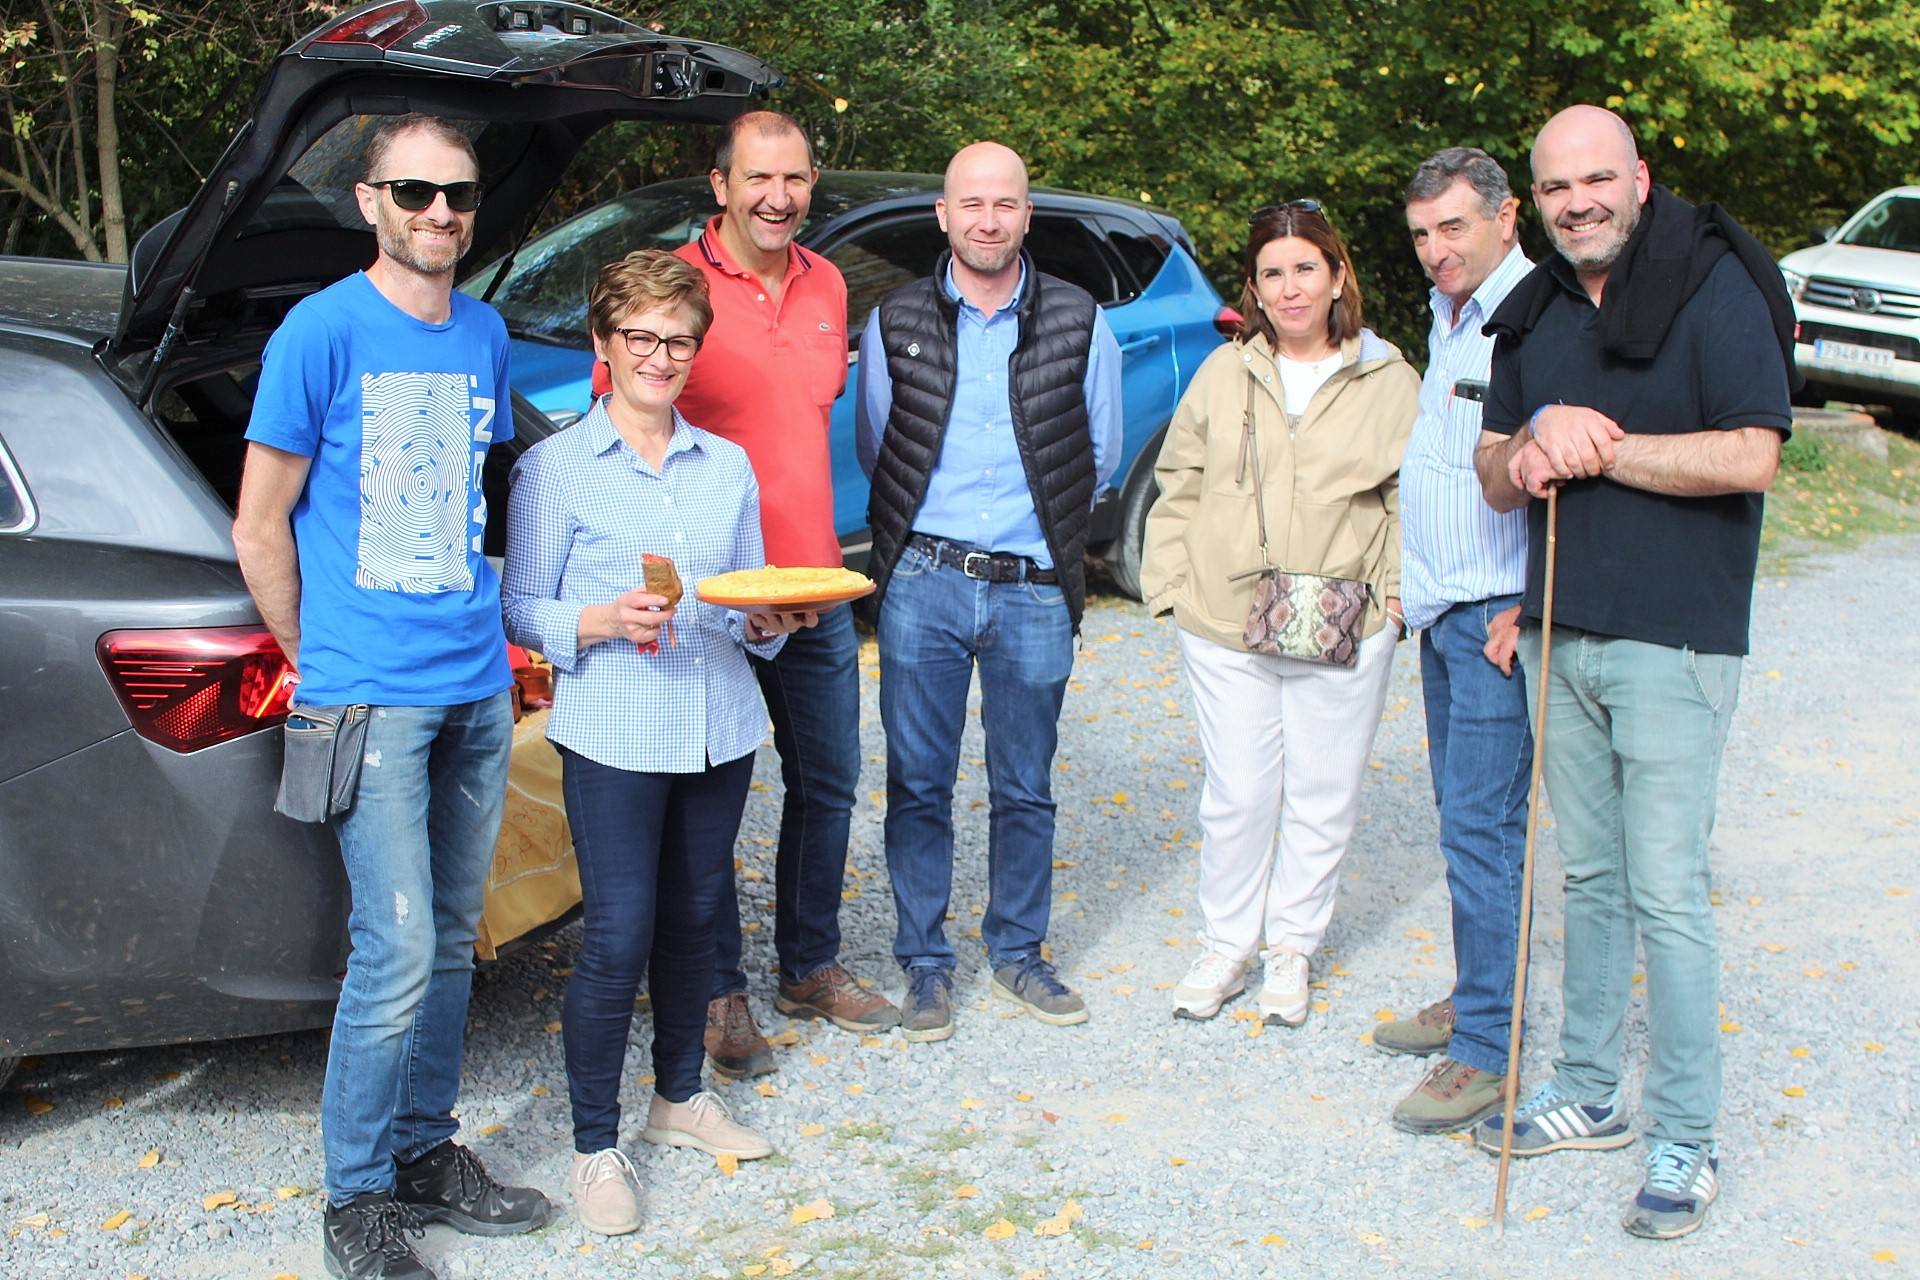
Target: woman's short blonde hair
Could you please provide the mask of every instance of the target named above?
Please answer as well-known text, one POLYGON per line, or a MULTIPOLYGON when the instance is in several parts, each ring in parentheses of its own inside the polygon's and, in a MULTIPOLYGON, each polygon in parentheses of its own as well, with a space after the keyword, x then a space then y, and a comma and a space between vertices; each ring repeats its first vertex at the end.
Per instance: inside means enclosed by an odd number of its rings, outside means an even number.
POLYGON ((698 268, 664 249, 640 249, 602 266, 589 295, 589 326, 594 336, 603 342, 611 339, 616 325, 633 312, 686 306, 692 314, 697 337, 703 337, 712 322, 713 314, 706 277, 698 268))

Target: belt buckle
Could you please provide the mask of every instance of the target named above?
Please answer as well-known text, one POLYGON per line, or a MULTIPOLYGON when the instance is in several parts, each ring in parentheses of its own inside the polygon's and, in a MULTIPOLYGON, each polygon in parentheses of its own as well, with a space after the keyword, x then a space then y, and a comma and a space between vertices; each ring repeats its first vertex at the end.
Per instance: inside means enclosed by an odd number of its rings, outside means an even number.
POLYGON ((989 552, 974 550, 966 552, 963 556, 960 567, 964 575, 974 579, 991 580, 992 558, 989 552), (979 564, 979 569, 975 568, 976 560, 979 564))

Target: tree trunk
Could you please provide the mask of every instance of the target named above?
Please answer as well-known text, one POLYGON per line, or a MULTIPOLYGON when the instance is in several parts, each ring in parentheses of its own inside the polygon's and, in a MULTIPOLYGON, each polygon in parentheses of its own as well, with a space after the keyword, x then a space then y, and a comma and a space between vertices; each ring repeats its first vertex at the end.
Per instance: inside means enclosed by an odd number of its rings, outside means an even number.
POLYGON ((108 261, 123 263, 128 261, 126 218, 120 180, 119 139, 115 98, 121 38, 125 29, 125 18, 109 0, 94 0, 95 44, 96 130, 103 233, 108 261))

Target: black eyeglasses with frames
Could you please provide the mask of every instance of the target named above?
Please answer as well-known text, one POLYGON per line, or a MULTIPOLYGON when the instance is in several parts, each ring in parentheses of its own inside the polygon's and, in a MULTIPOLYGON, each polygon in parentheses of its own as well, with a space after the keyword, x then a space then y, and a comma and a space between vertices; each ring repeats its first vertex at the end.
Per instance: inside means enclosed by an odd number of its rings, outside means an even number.
POLYGON ((1325 217, 1325 209, 1320 201, 1310 198, 1302 198, 1264 205, 1249 214, 1249 226, 1270 216, 1284 212, 1296 212, 1325 217))
POLYGON ((460 213, 473 212, 480 205, 484 192, 484 184, 473 179, 443 184, 417 179, 390 179, 367 182, 367 186, 387 189, 397 207, 406 212, 420 212, 429 208, 438 194, 445 194, 449 210, 460 213))
POLYGON ((616 328, 612 332, 622 338, 630 355, 637 359, 649 359, 663 344, 670 359, 682 363, 693 360, 703 340, 690 334, 665 337, 644 329, 616 328))

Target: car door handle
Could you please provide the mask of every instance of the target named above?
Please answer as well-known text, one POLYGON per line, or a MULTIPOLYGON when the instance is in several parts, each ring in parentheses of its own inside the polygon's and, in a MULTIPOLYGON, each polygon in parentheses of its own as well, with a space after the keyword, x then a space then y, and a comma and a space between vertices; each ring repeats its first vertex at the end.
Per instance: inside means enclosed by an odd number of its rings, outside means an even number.
POLYGON ((1119 350, 1124 354, 1147 349, 1161 343, 1161 334, 1147 334, 1132 338, 1120 344, 1119 350))

